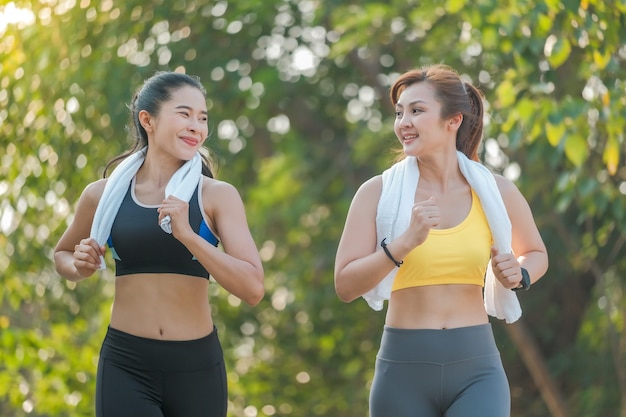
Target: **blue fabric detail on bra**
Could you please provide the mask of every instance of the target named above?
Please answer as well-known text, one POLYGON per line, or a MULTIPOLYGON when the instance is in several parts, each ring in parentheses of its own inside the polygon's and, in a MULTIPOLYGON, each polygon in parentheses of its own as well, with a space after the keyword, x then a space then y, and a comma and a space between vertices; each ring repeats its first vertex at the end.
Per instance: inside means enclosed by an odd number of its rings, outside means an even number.
MULTIPOLYGON (((200 236, 208 242, 214 246, 218 246, 219 241, 217 238, 210 229, 206 223, 204 219, 201 222, 199 229, 199 236, 200 236)), ((198 259, 194 256, 193 255, 192 260, 196 260, 198 259)))
POLYGON ((208 242, 215 246, 217 246, 219 242, 217 238, 210 229, 206 223, 204 219, 201 222, 199 230, 199 235, 203 238, 208 242))
POLYGON ((109 246, 113 259, 116 260, 120 261, 121 259, 117 253, 113 245, 112 238, 110 235, 107 241, 107 245, 109 246))

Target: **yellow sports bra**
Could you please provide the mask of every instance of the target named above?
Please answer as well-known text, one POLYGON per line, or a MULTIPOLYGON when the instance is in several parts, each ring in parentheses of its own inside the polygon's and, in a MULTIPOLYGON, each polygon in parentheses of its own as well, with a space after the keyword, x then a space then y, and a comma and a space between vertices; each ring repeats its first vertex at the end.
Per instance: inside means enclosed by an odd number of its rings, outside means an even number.
POLYGON ((393 284, 392 291, 413 287, 446 284, 468 284, 484 286, 484 277, 490 257, 490 249, 492 245, 492 235, 480 201, 472 189, 472 205, 468 215, 459 225, 446 229, 431 229, 425 242, 413 249, 403 260, 403 264, 398 270, 393 284))

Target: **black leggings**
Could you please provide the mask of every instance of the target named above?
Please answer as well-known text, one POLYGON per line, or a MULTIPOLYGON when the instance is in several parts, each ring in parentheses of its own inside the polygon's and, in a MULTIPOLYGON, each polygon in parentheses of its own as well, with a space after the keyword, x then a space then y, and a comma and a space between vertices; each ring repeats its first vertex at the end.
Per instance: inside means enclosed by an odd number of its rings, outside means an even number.
POLYGON ((414 330, 385 327, 376 363, 375 372, 370 395, 370 417, 508 417, 510 413, 510 395, 509 386, 493 336, 491 324, 475 326, 442 330, 432 329, 422 329, 414 330))
POLYGON ((182 417, 225 417, 227 412, 227 382, 222 349, 218 338, 216 329, 207 336, 196 340, 184 341, 164 341, 135 336, 109 327, 100 352, 96 388, 96 417, 165 417, 169 416, 182 417))

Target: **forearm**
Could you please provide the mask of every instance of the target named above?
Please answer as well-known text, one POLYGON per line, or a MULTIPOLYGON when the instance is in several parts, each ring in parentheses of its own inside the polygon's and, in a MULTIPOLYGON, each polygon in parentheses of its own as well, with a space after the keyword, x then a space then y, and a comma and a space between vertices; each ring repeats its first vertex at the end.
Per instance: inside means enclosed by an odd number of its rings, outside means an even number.
POLYGON ((413 243, 407 241, 404 234, 391 242, 387 242, 387 249, 393 260, 382 249, 363 257, 351 261, 344 266, 336 269, 335 274, 335 285, 336 291, 340 299, 346 302, 350 302, 366 293, 377 285, 396 267, 395 262, 401 262, 414 247, 413 243))
POLYGON ((531 279, 531 284, 537 282, 546 272, 548 268, 548 259, 547 252, 542 250, 536 250, 525 253, 517 258, 519 263, 521 267, 525 268, 528 272, 531 279))
POLYGON ((255 305, 259 303, 264 295, 263 275, 264 275, 262 267, 228 254, 207 242, 201 237, 195 234, 187 239, 184 244, 218 283, 227 291, 241 299, 249 305, 255 305))
POLYGON ((67 251, 58 251, 54 253, 55 268, 57 272, 63 277, 68 280, 76 282, 84 280, 86 277, 81 275, 78 271, 75 265, 74 260, 73 252, 67 251))
POLYGON ((394 263, 390 260, 382 249, 362 258, 354 260, 335 272, 335 287, 338 297, 345 302, 350 302, 366 293, 378 285, 395 267, 394 263))

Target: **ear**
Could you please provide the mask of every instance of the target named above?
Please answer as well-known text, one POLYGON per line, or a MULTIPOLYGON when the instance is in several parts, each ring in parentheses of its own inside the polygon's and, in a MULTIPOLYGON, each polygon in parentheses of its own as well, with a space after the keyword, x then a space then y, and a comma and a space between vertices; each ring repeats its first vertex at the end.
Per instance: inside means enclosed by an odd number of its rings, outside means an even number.
POLYGON ((462 113, 458 113, 448 119, 448 125, 452 130, 457 131, 460 127, 463 121, 463 117, 462 113))
POLYGON ((139 122, 146 132, 152 132, 154 127, 153 125, 154 121, 149 113, 145 110, 141 110, 138 114, 138 118, 139 122))

